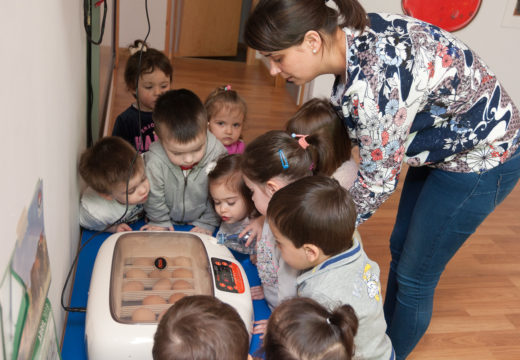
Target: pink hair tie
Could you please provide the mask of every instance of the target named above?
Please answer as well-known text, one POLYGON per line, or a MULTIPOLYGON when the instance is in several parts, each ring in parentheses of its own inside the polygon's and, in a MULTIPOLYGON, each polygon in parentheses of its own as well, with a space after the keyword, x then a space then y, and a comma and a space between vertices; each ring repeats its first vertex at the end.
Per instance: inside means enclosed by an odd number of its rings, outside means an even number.
POLYGON ((231 86, 231 84, 230 86, 229 84, 225 86, 224 89, 226 91, 230 91, 232 89, 231 86))
POLYGON ((296 139, 297 137, 299 145, 305 150, 309 145, 310 144, 306 141, 306 137, 309 135, 304 135, 292 133, 291 136, 296 139))

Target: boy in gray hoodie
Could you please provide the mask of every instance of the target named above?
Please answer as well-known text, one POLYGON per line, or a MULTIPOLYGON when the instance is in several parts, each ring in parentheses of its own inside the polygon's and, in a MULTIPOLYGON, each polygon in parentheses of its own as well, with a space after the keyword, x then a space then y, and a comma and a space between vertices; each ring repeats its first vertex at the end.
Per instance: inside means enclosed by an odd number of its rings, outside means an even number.
POLYGON ((148 200, 144 207, 149 220, 148 229, 153 230, 173 230, 173 225, 189 224, 194 226, 193 231, 211 235, 220 222, 219 217, 214 211, 208 197, 208 174, 219 157, 227 153, 225 148, 207 129, 207 115, 203 104, 196 94, 187 89, 169 90, 160 96, 156 103, 152 116, 159 141, 154 142, 145 154, 146 170, 150 185, 150 192, 148 200))
POLYGON ((355 206, 348 192, 334 179, 324 176, 316 175, 304 178, 288 185, 275 193, 268 205, 267 218, 282 257, 289 266, 304 271, 297 277, 297 291, 299 297, 310 297, 331 310, 343 304, 352 306, 359 321, 358 332, 354 339, 355 347, 354 359, 375 360, 391 360, 395 357, 390 339, 385 333, 386 327, 383 311, 378 264, 368 258, 359 239, 354 234, 355 230, 356 212, 355 206))

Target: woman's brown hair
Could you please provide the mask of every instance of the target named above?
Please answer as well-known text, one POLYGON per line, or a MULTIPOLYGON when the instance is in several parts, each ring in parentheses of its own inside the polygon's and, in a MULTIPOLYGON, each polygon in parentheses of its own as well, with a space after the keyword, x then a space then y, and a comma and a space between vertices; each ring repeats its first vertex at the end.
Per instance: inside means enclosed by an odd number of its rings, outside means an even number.
POLYGON ((322 0, 260 0, 247 20, 244 35, 245 41, 248 46, 256 50, 269 52, 281 50, 301 44, 306 33, 311 30, 317 31, 324 41, 336 32, 338 27, 347 27, 363 31, 368 22, 366 12, 357 0, 332 0, 336 5, 338 11, 326 5, 326 1, 322 0))

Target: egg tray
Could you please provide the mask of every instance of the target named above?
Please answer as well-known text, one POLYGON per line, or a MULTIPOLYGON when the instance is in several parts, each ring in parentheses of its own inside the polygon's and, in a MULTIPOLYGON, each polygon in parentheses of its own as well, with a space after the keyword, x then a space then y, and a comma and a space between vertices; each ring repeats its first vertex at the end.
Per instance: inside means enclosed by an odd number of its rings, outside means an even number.
POLYGON ((140 239, 128 241, 115 251, 112 266, 111 291, 110 299, 112 316, 119 322, 128 323, 144 323, 157 322, 158 318, 173 304, 167 302, 170 296, 176 293, 182 293, 188 295, 213 295, 213 284, 206 252, 202 243, 198 237, 193 237, 188 234, 174 242, 174 247, 170 241, 158 237, 153 245, 148 241, 142 243, 140 239), (187 281, 192 285, 192 289, 153 290, 153 286, 163 278, 169 279, 173 285, 175 281, 182 280, 187 281), (151 310, 155 315, 155 321, 132 321, 132 314, 139 308, 145 308, 151 310), (164 269, 168 274, 161 274, 153 277, 149 277, 154 270, 158 270, 154 264, 158 258, 164 259, 166 263, 164 269), (144 290, 128 291, 123 291, 123 286, 131 281, 138 281, 144 285, 144 290), (142 304, 143 299, 151 295, 157 295, 165 300, 167 304, 142 304), (194 277, 173 277, 172 271, 177 269, 189 269, 194 277), (143 277, 126 277, 127 272, 134 269, 143 270, 143 277), (164 242, 163 246, 159 251, 157 242, 164 242))

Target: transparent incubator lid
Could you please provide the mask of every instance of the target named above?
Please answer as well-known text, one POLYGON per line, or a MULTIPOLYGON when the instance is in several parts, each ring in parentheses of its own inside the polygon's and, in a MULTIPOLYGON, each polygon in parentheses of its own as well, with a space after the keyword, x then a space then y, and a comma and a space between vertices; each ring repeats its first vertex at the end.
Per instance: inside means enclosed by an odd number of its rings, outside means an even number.
POLYGON ((157 323, 169 307, 182 297, 189 295, 214 295, 214 291, 207 253, 203 241, 195 234, 176 232, 134 232, 121 235, 116 242, 113 255, 110 286, 110 310, 114 320, 123 323, 157 323))

